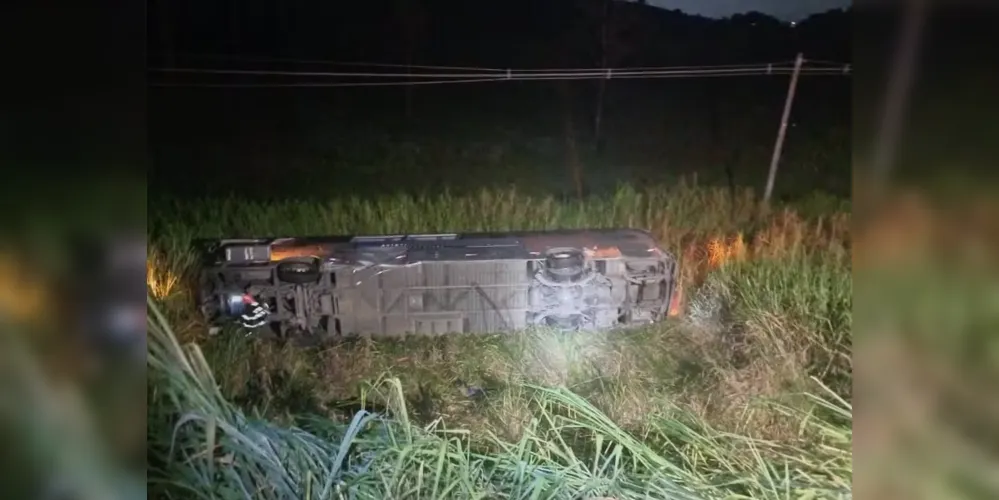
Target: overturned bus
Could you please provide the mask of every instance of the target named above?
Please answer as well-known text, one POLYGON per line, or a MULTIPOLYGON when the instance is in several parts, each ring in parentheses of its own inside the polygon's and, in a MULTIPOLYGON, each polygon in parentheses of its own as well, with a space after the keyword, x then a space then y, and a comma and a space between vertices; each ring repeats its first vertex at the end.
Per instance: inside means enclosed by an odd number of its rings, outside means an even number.
POLYGON ((226 239, 207 242, 199 287, 199 307, 209 322, 217 327, 233 321, 254 332, 273 334, 285 338, 305 335, 323 339, 345 336, 432 335, 513 331, 538 326, 585 331, 654 323, 666 317, 677 296, 677 261, 661 248, 648 232, 635 229, 588 229, 528 232, 226 239))

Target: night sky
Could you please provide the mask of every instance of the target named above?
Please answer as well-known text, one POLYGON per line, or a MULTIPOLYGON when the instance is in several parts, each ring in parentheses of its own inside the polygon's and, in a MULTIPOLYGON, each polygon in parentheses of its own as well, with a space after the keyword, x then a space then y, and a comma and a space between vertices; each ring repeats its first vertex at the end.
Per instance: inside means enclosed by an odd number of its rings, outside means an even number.
POLYGON ((786 21, 798 21, 812 14, 823 12, 832 9, 848 7, 853 3, 849 0, 648 0, 649 4, 668 9, 678 9, 687 13, 701 15, 715 18, 753 11, 758 11, 786 21))

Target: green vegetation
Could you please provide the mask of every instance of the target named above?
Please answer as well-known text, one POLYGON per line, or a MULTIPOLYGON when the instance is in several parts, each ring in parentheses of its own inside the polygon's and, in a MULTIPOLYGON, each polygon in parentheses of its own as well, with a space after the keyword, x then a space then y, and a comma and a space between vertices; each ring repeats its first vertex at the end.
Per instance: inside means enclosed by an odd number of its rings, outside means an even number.
POLYGON ((852 479, 852 312, 849 208, 817 198, 800 206, 761 210, 751 191, 732 196, 725 190, 682 184, 669 188, 620 188, 614 195, 571 202, 508 191, 308 202, 253 203, 234 199, 181 204, 161 200, 150 206, 150 478, 158 494, 185 498, 848 498, 852 479), (536 331, 513 334, 355 341, 307 349, 248 339, 231 332, 209 338, 191 309, 186 281, 194 269, 187 243, 193 237, 523 229, 628 226, 647 228, 681 258, 687 312, 683 318, 640 331, 584 337, 536 331))

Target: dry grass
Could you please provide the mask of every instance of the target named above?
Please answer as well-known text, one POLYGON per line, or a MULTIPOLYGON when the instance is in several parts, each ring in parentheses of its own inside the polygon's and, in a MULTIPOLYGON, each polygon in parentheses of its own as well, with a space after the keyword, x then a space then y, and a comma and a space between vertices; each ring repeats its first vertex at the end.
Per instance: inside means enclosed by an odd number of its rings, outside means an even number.
POLYGON ((156 247, 151 247, 147 253, 147 262, 146 281, 149 293, 158 299, 165 299, 175 294, 181 286, 181 275, 173 267, 161 249, 156 247))
POLYGON ((0 250, 0 315, 18 322, 33 321, 38 318, 46 303, 50 302, 50 292, 45 283, 40 282, 40 277, 29 272, 23 264, 24 260, 22 256, 0 250))

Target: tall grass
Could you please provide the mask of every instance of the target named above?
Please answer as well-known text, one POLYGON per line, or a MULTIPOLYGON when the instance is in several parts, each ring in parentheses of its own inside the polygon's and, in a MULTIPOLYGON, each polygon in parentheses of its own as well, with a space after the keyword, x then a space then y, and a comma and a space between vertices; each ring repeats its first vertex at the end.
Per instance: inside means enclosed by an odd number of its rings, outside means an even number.
POLYGON ((639 190, 627 185, 621 187, 611 196, 574 200, 522 194, 515 188, 501 191, 482 190, 475 194, 459 196, 445 191, 439 194, 419 196, 398 195, 372 199, 358 198, 338 198, 322 203, 309 201, 251 202, 234 198, 189 202, 160 201, 150 206, 150 229, 158 245, 171 245, 195 235, 210 237, 273 234, 333 234, 444 231, 523 230, 563 228, 623 226, 649 228, 665 238, 664 243, 678 243, 680 237, 692 231, 732 231, 750 226, 757 211, 752 193, 744 192, 733 198, 727 190, 695 187, 682 184, 669 188, 651 188, 639 190))
POLYGON ((637 189, 623 185, 613 196, 574 200, 524 195, 513 189, 460 196, 445 192, 434 196, 257 203, 234 199, 181 203, 161 200, 150 206, 149 291, 153 295, 150 350, 153 414, 150 429, 160 487, 179 496, 297 498, 602 498, 835 498, 848 496, 853 461, 850 457, 852 307, 849 214, 825 199, 806 207, 761 208, 752 193, 680 185, 637 189), (186 278, 196 268, 188 243, 192 238, 610 227, 647 228, 680 258, 687 313, 683 319, 624 334, 577 337, 541 332, 353 342, 313 349, 297 349, 231 336, 208 338, 190 307, 186 278), (197 341, 184 349, 177 338, 197 341))
POLYGON ((702 187, 684 181, 668 187, 655 186, 639 189, 623 184, 610 196, 596 196, 580 200, 522 194, 515 188, 499 191, 484 189, 473 195, 456 195, 445 191, 435 195, 399 195, 376 198, 337 198, 324 202, 290 200, 265 202, 256 202, 233 198, 195 201, 162 199, 152 201, 149 208, 150 255, 155 261, 156 280, 161 282, 190 269, 193 262, 189 242, 194 238, 340 234, 369 234, 411 232, 534 230, 565 228, 635 227, 650 230, 665 247, 679 255, 702 249, 702 240, 741 233, 762 235, 761 247, 810 251, 838 245, 849 238, 849 215, 822 197, 813 197, 805 208, 818 213, 804 222, 792 211, 761 212, 759 202, 750 189, 734 194, 725 189, 702 187))
POLYGON ((482 455, 468 446, 465 432, 415 426, 409 419, 399 380, 390 378, 372 386, 390 402, 388 411, 378 414, 361 410, 345 425, 315 418, 300 426, 283 426, 249 416, 224 399, 202 353, 196 345, 181 346, 153 300, 149 300, 149 376, 156 386, 150 398, 150 440, 154 455, 150 476, 155 493, 186 498, 263 498, 286 499, 339 498, 653 498, 676 499, 719 498, 848 498, 851 472, 849 405, 841 399, 811 397, 844 420, 837 425, 802 417, 806 429, 822 434, 829 444, 818 451, 800 450, 718 432, 681 413, 659 415, 655 433, 640 439, 624 431, 586 401, 564 388, 524 387, 532 392, 535 414, 519 441, 511 442, 489 436, 500 452, 482 455), (648 442, 664 443, 660 451, 648 446, 648 442))

